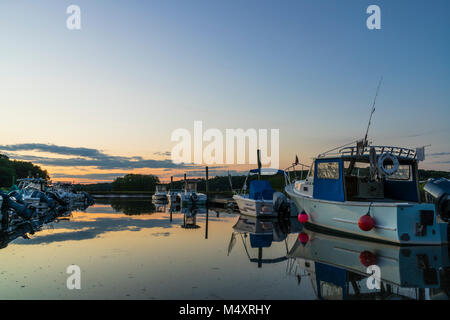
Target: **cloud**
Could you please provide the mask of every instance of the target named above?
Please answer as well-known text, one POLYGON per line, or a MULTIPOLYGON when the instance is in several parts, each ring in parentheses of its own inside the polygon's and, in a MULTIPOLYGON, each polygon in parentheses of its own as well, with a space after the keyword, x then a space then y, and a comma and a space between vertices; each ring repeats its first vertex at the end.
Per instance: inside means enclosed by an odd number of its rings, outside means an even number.
POLYGON ((170 151, 167 151, 163 152, 156 152, 152 153, 155 155, 164 156, 171 156, 171 152, 170 151))
POLYGON ((126 174, 121 172, 122 173, 101 173, 81 174, 73 174, 57 173, 51 174, 52 178, 66 178, 83 179, 104 180, 114 180, 115 178, 124 176, 126 174))
POLYGON ((446 156, 450 155, 450 152, 439 152, 437 153, 433 153, 427 154, 428 156, 433 157, 437 157, 446 156))
POLYGON ((78 148, 63 146, 59 146, 51 144, 42 144, 35 143, 31 144, 0 145, 0 150, 5 151, 13 151, 13 153, 9 152, 4 152, 9 156, 16 159, 30 161, 44 165, 50 166, 73 167, 95 167, 99 169, 130 169, 153 168, 183 168, 196 167, 191 165, 177 164, 167 159, 163 160, 145 159, 139 156, 128 157, 108 155, 101 151, 96 149, 86 148, 78 148), (75 156, 70 158, 59 158, 24 155, 14 153, 14 151, 35 151, 46 152, 61 155, 75 156))

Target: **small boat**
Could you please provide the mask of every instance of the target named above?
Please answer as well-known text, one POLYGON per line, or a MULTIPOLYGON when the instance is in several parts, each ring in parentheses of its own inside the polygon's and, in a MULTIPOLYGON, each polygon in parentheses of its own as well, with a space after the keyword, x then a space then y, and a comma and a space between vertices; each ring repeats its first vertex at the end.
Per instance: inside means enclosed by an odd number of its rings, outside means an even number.
POLYGON ((361 140, 354 146, 333 149, 315 158, 306 179, 287 183, 285 191, 295 203, 300 213, 299 218, 310 229, 315 228, 379 241, 405 245, 439 245, 448 243, 448 220, 450 215, 449 202, 450 186, 446 184, 433 184, 434 189, 438 189, 440 205, 423 202, 419 189, 418 172, 418 159, 415 150, 400 147, 368 145, 365 141, 361 140))
POLYGON ((166 185, 165 185, 160 184, 156 185, 155 193, 152 196, 152 200, 157 201, 163 202, 167 202, 167 189, 166 185))
POLYGON ((206 205, 207 200, 207 196, 205 194, 197 192, 197 186, 198 180, 194 180, 190 179, 192 180, 186 180, 185 184, 185 188, 184 190, 177 193, 177 198, 179 203, 183 206, 183 204, 185 205, 189 205, 193 204, 198 205, 206 205))
POLYGON ((87 193, 83 192, 76 192, 74 191, 72 183, 68 182, 55 182, 52 187, 47 190, 54 192, 59 198, 60 198, 67 203, 74 204, 72 203, 79 202, 89 202, 93 203, 93 200, 87 193))
MULTIPOLYGON (((284 177, 286 172, 282 170, 264 169, 251 169, 248 173, 242 189, 239 194, 232 195, 237 204, 240 212, 240 213, 254 217, 276 217, 281 213, 285 214, 286 213, 290 214, 291 210, 291 207, 294 208, 284 194, 275 191, 268 180, 254 180, 250 181, 249 194, 246 193, 247 187, 247 181, 249 177, 256 174, 261 175, 262 172, 266 174, 280 174, 284 177)), ((297 211, 292 210, 293 213, 297 211)))
POLYGON ((168 201, 168 203, 175 204, 179 203, 179 199, 178 194, 183 191, 181 190, 175 189, 171 189, 167 192, 166 196, 168 201))

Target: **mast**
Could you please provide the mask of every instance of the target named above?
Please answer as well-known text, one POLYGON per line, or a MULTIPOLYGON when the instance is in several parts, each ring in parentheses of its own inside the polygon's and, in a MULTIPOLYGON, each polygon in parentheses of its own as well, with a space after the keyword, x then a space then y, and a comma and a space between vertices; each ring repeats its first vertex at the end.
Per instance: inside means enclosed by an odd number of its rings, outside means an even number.
POLYGON ((377 87, 376 93, 373 102, 372 107, 368 124, 363 142, 365 147, 368 143, 367 141, 369 129, 370 127, 373 114, 375 111, 375 107, 376 101, 379 91, 383 78, 384 77, 381 77, 377 87))

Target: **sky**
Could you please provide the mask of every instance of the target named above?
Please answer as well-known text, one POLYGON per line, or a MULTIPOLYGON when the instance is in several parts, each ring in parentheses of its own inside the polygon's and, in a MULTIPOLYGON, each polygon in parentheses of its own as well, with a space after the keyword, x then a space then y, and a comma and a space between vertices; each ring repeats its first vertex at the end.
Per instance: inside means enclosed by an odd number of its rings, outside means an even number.
MULTIPOLYGON (((0 152, 13 158, 34 161, 49 171, 53 180, 72 180, 84 183, 109 180, 129 172, 158 174, 166 182, 172 174, 179 178, 186 171, 191 175, 201 174, 201 166, 177 165, 171 162, 170 152, 176 143, 170 140, 172 132, 179 128, 193 129, 194 121, 201 120, 205 129, 280 129, 280 168, 288 167, 297 153, 301 162, 309 163, 318 153, 363 137, 379 78, 383 78, 369 135, 374 144, 396 145, 413 148, 426 145, 427 158, 419 167, 426 169, 450 170, 450 41, 450 1, 308 0, 151 1, 55 0, 30 1, 2 0, 0 6, 0 99, 3 123, 0 129, 0 152), (81 30, 68 30, 66 8, 73 3, 81 8, 81 30), (377 4, 381 10, 381 30, 369 30, 366 25, 368 5, 377 4)), ((218 165, 211 167, 211 174, 221 174, 229 170, 236 173, 249 168, 244 165, 218 165)))

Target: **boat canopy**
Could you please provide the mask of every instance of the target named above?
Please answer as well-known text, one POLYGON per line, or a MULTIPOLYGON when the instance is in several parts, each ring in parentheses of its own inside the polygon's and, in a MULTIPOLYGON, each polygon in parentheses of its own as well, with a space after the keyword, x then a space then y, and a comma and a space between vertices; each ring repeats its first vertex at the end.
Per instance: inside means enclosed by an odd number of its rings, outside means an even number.
POLYGON ((257 174, 259 173, 264 175, 268 175, 283 174, 286 172, 283 170, 268 168, 263 168, 261 169, 253 169, 249 170, 249 173, 253 174, 257 174))
POLYGON ((314 198, 318 199, 345 202, 345 198, 343 182, 343 161, 340 157, 336 159, 317 159, 315 164, 314 177, 314 187, 313 194, 314 198))
POLYGON ((250 182, 250 186, 249 197, 251 199, 258 200, 262 199, 267 200, 271 200, 273 199, 273 195, 275 191, 272 187, 269 181, 265 180, 254 180, 250 182))
MULTIPOLYGON (((315 160, 314 169, 314 184, 313 197, 317 199, 343 202, 346 201, 358 201, 370 199, 388 199, 406 201, 419 202, 419 197, 417 183, 417 169, 415 161, 404 159, 400 160, 399 177, 390 176, 380 181, 373 183, 368 180, 367 177, 356 175, 346 167, 351 160, 344 157, 338 158, 319 158, 315 160)), ((366 159, 360 157, 354 160, 358 162, 364 163, 366 159)), ((352 170, 357 172, 366 170, 368 172, 369 168, 366 169, 362 168, 352 170)))

